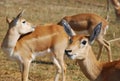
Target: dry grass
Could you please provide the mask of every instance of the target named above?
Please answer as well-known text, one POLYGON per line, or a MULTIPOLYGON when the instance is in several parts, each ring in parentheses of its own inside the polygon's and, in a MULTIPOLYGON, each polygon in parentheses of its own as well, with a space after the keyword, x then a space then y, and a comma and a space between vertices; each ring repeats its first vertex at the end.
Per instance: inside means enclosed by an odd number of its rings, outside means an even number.
MULTIPOLYGON (((25 18, 30 21, 34 24, 37 24, 52 23, 50 22, 54 23, 58 22, 60 19, 67 15, 71 15, 80 13, 84 13, 88 12, 92 13, 96 13, 104 17, 106 16, 106 1, 100 0, 86 0, 89 2, 84 1, 83 3, 80 2, 84 0, 0 0, 0 45, 7 30, 7 25, 5 21, 5 17, 8 16, 12 18, 12 17, 16 16, 19 11, 23 9, 25 9, 26 10, 24 15, 24 19, 25 18), (98 5, 103 5, 101 6, 96 6, 98 5)), ((50 59, 50 56, 46 56, 38 58, 37 59, 37 60, 31 64, 30 70, 29 77, 31 81, 53 81, 53 78, 55 74, 55 67, 52 63, 50 59)), ((21 75, 17 65, 16 62, 12 61, 9 60, 4 53, 0 50, 0 81, 21 81, 21 75)), ((84 75, 81 72, 78 66, 75 65, 74 61, 70 60, 65 56, 65 61, 67 65, 67 77, 66 81, 88 81, 84 75)), ((115 16, 114 11, 112 6, 111 5, 110 16, 110 23, 109 21, 110 26, 108 30, 107 34, 105 38, 108 40, 115 38, 120 37, 120 23, 117 21, 115 21, 115 16), (112 34, 115 33, 115 36, 112 34)), ((120 41, 116 41, 111 44, 113 56, 114 60, 120 58, 120 41)), ((102 52, 104 53, 102 57, 101 56, 102 61, 106 61, 107 59, 106 51, 102 52)), ((99 50, 96 47, 97 44, 95 43, 93 48, 96 50, 99 50)), ((95 51, 96 53, 98 52, 96 51, 95 51)))

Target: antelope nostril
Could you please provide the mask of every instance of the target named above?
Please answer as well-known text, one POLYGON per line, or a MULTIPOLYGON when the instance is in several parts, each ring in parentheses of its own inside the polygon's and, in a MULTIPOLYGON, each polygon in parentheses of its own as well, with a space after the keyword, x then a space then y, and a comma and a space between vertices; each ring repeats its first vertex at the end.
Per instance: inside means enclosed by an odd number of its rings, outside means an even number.
POLYGON ((69 57, 71 56, 70 53, 71 52, 73 51, 71 50, 65 50, 65 54, 69 57))
POLYGON ((65 50, 65 52, 66 54, 70 52, 72 52, 72 50, 65 50))

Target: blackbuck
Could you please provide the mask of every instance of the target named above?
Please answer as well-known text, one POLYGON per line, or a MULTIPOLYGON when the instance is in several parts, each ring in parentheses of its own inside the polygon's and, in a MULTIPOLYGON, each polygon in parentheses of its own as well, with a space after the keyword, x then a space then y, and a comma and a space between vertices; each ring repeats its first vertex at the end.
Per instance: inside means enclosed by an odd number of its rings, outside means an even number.
POLYGON ((81 70, 87 78, 91 81, 120 81, 120 59, 119 61, 107 62, 102 63, 102 62, 97 61, 97 60, 92 50, 91 43, 92 45, 92 43, 99 34, 100 32, 101 27, 101 23, 99 24, 94 28, 93 32, 90 36, 82 35, 84 34, 79 35, 75 35, 71 36, 70 34, 71 38, 70 41, 71 41, 69 45, 65 51, 65 52, 69 58, 76 60, 77 60, 78 63, 81 69, 81 70))
POLYGON ((61 23, 63 19, 67 21, 73 30, 76 31, 77 34, 85 34, 92 35, 90 34, 94 31, 93 30, 98 23, 102 22, 102 26, 100 34, 96 37, 96 39, 99 44, 99 52, 97 58, 99 61, 99 57, 100 58, 103 47, 104 46, 108 52, 108 61, 112 61, 111 50, 110 45, 104 38, 105 33, 106 35, 106 31, 108 27, 108 22, 103 18, 102 17, 95 14, 89 13, 82 13, 84 14, 80 14, 71 16, 66 16, 57 24, 61 24, 61 23))
POLYGON ((66 68, 64 62, 64 50, 65 50, 67 46, 69 41, 69 37, 62 26, 53 24, 49 25, 38 26, 34 27, 28 22, 24 19, 21 18, 23 12, 21 12, 17 17, 12 20, 8 19, 7 20, 9 27, 7 31, 6 35, 2 43, 2 45, 1 47, 3 50, 10 58, 15 60, 20 66, 21 71, 22 75, 22 81, 28 81, 28 76, 29 72, 30 64, 35 58, 36 56, 40 56, 46 54, 48 54, 48 52, 51 52, 51 55, 53 59, 53 63, 56 65, 57 69, 56 75, 54 81, 58 81, 61 74, 62 76, 62 81, 65 81, 65 72, 66 68))

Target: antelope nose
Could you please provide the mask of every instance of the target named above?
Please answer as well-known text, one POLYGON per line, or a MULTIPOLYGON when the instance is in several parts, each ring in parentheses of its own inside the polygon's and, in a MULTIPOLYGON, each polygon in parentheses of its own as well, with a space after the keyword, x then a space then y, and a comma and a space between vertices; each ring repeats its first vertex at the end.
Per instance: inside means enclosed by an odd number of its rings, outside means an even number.
POLYGON ((67 50, 69 49, 65 50, 65 54, 69 57, 72 55, 70 55, 72 51, 73 50, 67 50))
POLYGON ((65 50, 65 52, 69 57, 69 53, 73 51, 71 50, 65 50))

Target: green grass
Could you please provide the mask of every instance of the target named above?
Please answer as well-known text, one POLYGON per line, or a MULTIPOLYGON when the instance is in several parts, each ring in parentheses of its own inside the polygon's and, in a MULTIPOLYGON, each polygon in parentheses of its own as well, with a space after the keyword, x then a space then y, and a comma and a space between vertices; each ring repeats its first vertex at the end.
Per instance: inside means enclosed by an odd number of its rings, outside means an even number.
MULTIPOLYGON (((0 0, 0 45, 7 30, 8 26, 6 23, 6 16, 10 17, 10 18, 14 17, 23 9, 25 9, 25 12, 23 16, 25 19, 31 22, 36 25, 40 24, 49 23, 56 23, 62 18, 67 15, 72 15, 80 13, 94 13, 98 14, 103 17, 107 16, 106 15, 106 0, 87 0, 87 2, 82 0, 0 0), (83 1, 83 3, 79 2, 82 1, 83 1), (103 6, 98 6, 101 5, 103 6)), ((30 69, 29 77, 31 81, 53 81, 56 69, 55 66, 51 63, 50 56, 46 56, 38 58, 37 58, 36 62, 32 63, 30 69)), ((21 79, 21 75, 18 66, 15 61, 10 61, 4 53, 0 50, 0 81, 20 81, 21 79)), ((88 81, 88 80, 82 73, 77 65, 76 65, 74 61, 70 60, 65 56, 65 61, 67 65, 67 74, 66 81, 88 81)), ((115 18, 114 10, 111 4, 110 6, 110 17, 109 28, 105 37, 108 40, 110 40, 114 38, 120 37, 120 24, 117 20, 116 22, 115 18), (112 34, 115 33, 115 36, 112 34)), ((111 43, 112 52, 113 54, 112 55, 114 59, 115 60, 120 58, 120 41, 116 41, 111 43)), ((104 50, 101 59, 103 61, 107 61, 107 57, 106 50, 104 50)), ((96 54, 98 49, 98 48, 95 47, 99 45, 95 43, 93 47, 95 51, 96 54)))

